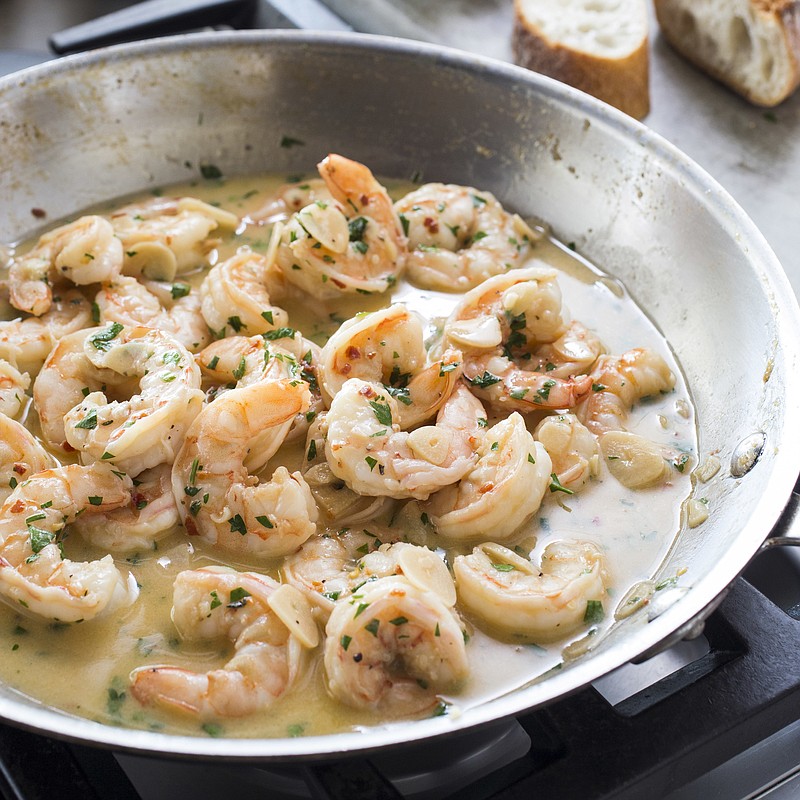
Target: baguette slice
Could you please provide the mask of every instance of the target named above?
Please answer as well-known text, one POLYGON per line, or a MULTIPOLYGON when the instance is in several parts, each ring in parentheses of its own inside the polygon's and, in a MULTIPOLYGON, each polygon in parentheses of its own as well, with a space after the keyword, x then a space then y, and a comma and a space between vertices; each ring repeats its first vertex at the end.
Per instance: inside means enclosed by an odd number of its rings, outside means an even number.
POLYGON ((512 51, 515 62, 519 65, 549 76, 589 93, 639 119, 649 112, 648 26, 645 0, 519 0, 515 0, 512 51))
POLYGON ((795 0, 655 0, 656 15, 664 36, 675 49, 690 61, 755 104, 771 108, 786 99, 800 84, 800 3, 795 0))

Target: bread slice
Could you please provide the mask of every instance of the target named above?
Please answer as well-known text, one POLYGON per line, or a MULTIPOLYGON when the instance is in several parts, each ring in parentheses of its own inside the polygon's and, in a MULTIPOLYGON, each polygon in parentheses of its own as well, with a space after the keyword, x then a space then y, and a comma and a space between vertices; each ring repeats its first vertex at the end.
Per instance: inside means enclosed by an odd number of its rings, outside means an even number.
POLYGON ((655 0, 656 15, 664 36, 675 49, 689 60, 757 105, 771 107, 786 99, 800 83, 800 3, 795 0, 655 0))
POLYGON ((644 0, 515 0, 512 51, 516 64, 549 76, 589 93, 639 119, 649 112, 649 66, 647 9, 644 0))

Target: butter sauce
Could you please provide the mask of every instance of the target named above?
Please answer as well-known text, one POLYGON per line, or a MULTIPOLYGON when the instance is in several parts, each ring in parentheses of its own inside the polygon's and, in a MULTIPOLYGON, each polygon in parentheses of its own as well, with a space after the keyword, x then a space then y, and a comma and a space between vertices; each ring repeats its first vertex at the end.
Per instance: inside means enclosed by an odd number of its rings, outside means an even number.
MULTIPOLYGON (((0 679, 15 690, 69 713, 114 725, 196 735, 244 737, 278 737, 324 734, 392 723, 373 714, 345 707, 328 696, 320 657, 293 689, 267 710, 247 718, 208 723, 139 706, 128 690, 128 675, 134 667, 162 662, 201 672, 221 665, 229 657, 212 643, 181 643, 170 619, 172 583, 177 572, 219 562, 279 576, 280 562, 256 564, 237 563, 202 542, 188 539, 180 527, 151 550, 116 559, 119 567, 132 571, 141 589, 136 604, 106 619, 70 625, 30 619, 0 604, 0 679)), ((682 505, 691 492, 690 468, 674 470, 666 484, 631 492, 613 479, 601 459, 600 474, 578 494, 549 493, 535 516, 515 538, 526 545, 535 563, 548 542, 564 538, 590 539, 604 550, 611 578, 604 619, 595 624, 597 640, 613 622, 613 610, 632 585, 654 576, 682 526, 682 505)), ((630 415, 627 429, 688 454, 694 466, 697 450, 696 428, 689 391, 672 353, 657 328, 616 281, 549 236, 544 236, 527 265, 556 267, 568 314, 599 334, 609 352, 618 354, 633 347, 651 347, 667 361, 678 380, 674 392, 636 404, 630 415)), ((586 635, 584 630, 566 640, 545 646, 499 642, 472 625, 467 648, 472 672, 462 691, 443 700, 462 710, 530 682, 561 663, 563 646, 586 635)), ((292 326, 321 345, 345 318, 395 302, 405 303, 428 319, 431 338, 460 296, 418 289, 403 280, 385 296, 352 295, 330 303, 284 302, 292 326)), ((245 217, 256 212, 283 182, 286 176, 266 175, 239 179, 213 179, 165 188, 164 195, 192 195, 245 217)), ((234 236, 222 241, 216 259, 228 258, 242 244, 264 253, 269 241, 270 226, 242 225, 234 236)), ((103 556, 75 534, 65 541, 65 550, 73 561, 103 556)), ((297 469, 303 457, 302 443, 285 449, 266 467, 267 475, 280 462, 297 469)), ((451 547, 430 536, 429 545, 444 547, 449 558, 472 547, 451 547)), ((391 195, 397 199, 414 187, 387 181, 391 195)), ((29 407, 23 420, 33 432, 39 431, 35 411, 29 407)), ((199 271, 179 279, 197 288, 204 275, 199 271)), ((106 213, 123 203, 118 201, 94 212, 106 213)), ((14 318, 7 307, 4 318, 14 318)))

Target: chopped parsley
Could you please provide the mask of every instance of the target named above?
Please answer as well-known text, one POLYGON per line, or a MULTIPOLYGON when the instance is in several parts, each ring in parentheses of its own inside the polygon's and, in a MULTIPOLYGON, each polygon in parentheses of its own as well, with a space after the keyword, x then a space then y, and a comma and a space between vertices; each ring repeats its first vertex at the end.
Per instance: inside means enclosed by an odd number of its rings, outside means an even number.
POLYGON ((106 352, 110 349, 111 343, 125 327, 117 322, 113 322, 108 328, 93 335, 89 339, 92 345, 98 350, 106 352))

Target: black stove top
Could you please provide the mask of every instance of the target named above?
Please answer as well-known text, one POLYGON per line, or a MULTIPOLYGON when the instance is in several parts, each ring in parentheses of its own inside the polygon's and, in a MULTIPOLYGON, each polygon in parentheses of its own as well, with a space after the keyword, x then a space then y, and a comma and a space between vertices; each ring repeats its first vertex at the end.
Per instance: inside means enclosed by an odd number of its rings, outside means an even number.
MULTIPOLYGON (((265 764, 259 766, 169 761, 114 753, 50 739, 0 725, 0 789, 4 797, 17 799, 126 798, 217 797, 226 786, 240 800, 264 796, 276 800, 292 797, 349 800, 413 799, 508 800, 537 797, 601 800, 718 797, 728 800, 764 796, 765 791, 800 774, 796 744, 800 737, 800 603, 783 608, 741 577, 706 625, 703 655, 612 706, 594 686, 545 708, 454 737, 395 749, 388 755, 312 763, 265 764)), ((770 552, 757 559, 752 569, 753 579, 775 581, 781 570, 797 568, 780 563, 786 553, 770 552)))

